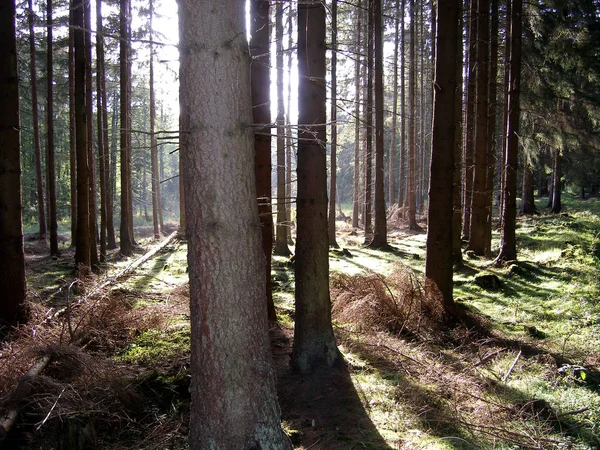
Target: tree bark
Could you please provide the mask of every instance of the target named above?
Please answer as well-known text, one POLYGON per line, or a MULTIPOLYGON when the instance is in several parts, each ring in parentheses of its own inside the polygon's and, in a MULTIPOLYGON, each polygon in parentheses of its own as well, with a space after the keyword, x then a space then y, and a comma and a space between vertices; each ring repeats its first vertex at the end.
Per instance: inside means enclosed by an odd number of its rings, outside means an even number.
POLYGON ((75 261, 78 270, 83 273, 90 270, 91 266, 90 256, 89 199, 88 147, 86 97, 85 93, 86 61, 84 26, 84 9, 83 0, 73 0, 72 6, 73 14, 75 69, 74 73, 75 83, 75 104, 77 171, 77 227, 75 261))
POLYGON ((250 125, 252 121, 250 67, 245 21, 245 0, 223 0, 217 8, 212 1, 181 0, 180 5, 180 52, 181 157, 186 196, 186 215, 189 247, 191 322, 192 328, 191 351, 192 382, 191 387, 192 404, 189 443, 191 449, 292 449, 291 444, 281 429, 269 343, 265 286, 264 255, 261 249, 260 224, 256 199, 256 182, 254 174, 254 133, 250 125), (197 105, 212 105, 208 109, 197 105))
POLYGON ((159 239, 162 231, 162 224, 159 218, 162 207, 161 203, 160 182, 158 162, 158 146, 155 131, 155 127, 156 107, 154 85, 154 47, 153 38, 154 40, 153 25, 154 7, 153 0, 149 1, 149 48, 150 52, 149 59, 149 80, 150 114, 151 154, 151 178, 153 217, 153 221, 154 235, 155 239, 159 239))
POLYGON ((554 151, 553 172, 553 178, 552 201, 551 212, 555 214, 560 213, 562 209, 561 200, 561 192, 562 188, 561 185, 562 157, 560 148, 556 148, 554 151))
POLYGON ((394 46, 393 59, 392 104, 392 124, 390 149, 389 153, 388 174, 388 188, 389 204, 391 208, 396 202, 396 194, 397 190, 396 183, 396 167, 397 139, 398 93, 398 59, 400 35, 399 34, 399 20, 398 16, 400 4, 399 0, 396 0, 394 11, 394 46))
POLYGON ((375 63, 374 69, 375 81, 375 197, 375 223, 373 240, 370 243, 370 247, 384 249, 388 249, 387 234, 386 209, 384 183, 385 174, 384 169, 384 131, 383 68, 383 33, 382 0, 373 0, 374 37, 375 63))
POLYGON ((41 154, 39 128, 38 93, 35 41, 34 20, 35 15, 33 11, 32 0, 28 0, 28 14, 30 61, 30 71, 32 104, 32 117, 36 181, 38 209, 39 231, 39 235, 40 239, 45 238, 47 233, 47 228, 43 190, 43 183, 41 154))
POLYGON ((486 254, 485 238, 487 217, 486 204, 486 182, 488 158, 488 114, 489 100, 488 96, 489 80, 489 0, 477 0, 477 64, 476 97, 477 98, 473 180, 469 242, 468 248, 481 257, 486 254))
MULTIPOLYGON (((71 247, 76 247, 76 242, 78 214, 77 207, 78 203, 77 184, 77 155, 76 132, 76 117, 75 94, 75 63, 74 40, 74 32, 73 27, 69 26, 69 49, 68 53, 69 63, 68 75, 69 89, 69 145, 70 179, 71 220, 71 247)), ((74 24, 73 12, 73 8, 70 6, 69 17, 69 23, 74 24)), ((72 0, 69 5, 72 6, 72 0)))
POLYGON ((321 0, 311 0, 298 4, 299 131, 297 173, 297 235, 295 273, 296 281, 296 309, 293 347, 292 352, 292 366, 301 373, 309 373, 320 366, 331 367, 341 364, 342 358, 335 341, 331 320, 331 306, 329 294, 329 274, 327 216, 327 182, 325 144, 326 98, 325 79, 326 75, 325 20, 325 9, 321 0))
POLYGON ((96 97, 97 105, 97 131, 98 153, 99 180, 100 188, 100 262, 106 261, 107 247, 107 195, 108 191, 107 174, 105 162, 107 157, 106 148, 104 141, 104 129, 106 125, 104 121, 102 101, 103 87, 102 79, 104 76, 103 66, 100 60, 100 55, 103 55, 103 37, 101 0, 96 0, 96 54, 97 64, 96 87, 97 93, 96 97))
MULTIPOLYGON (((285 111, 283 93, 284 88, 283 77, 283 2, 276 2, 275 22, 276 44, 276 78, 277 100, 277 168, 276 172, 277 178, 277 223, 275 249, 274 250, 275 254, 281 256, 289 256, 291 253, 288 246, 288 239, 289 225, 287 222, 287 204, 288 200, 286 194, 286 147, 285 111)), ((270 37, 266 36, 267 42, 265 52, 269 53, 268 42, 270 37)), ((267 96, 269 92, 270 86, 266 86, 267 96)))
POLYGON ((58 254, 58 234, 56 202, 56 178, 55 157, 54 134, 54 113, 53 90, 54 85, 53 72, 53 35, 52 31, 53 23, 53 9, 52 0, 47 0, 47 106, 46 110, 47 122, 47 152, 46 156, 47 174, 48 206, 48 221, 50 237, 50 254, 54 255, 58 254))
POLYGON ((415 0, 409 0, 410 14, 410 38, 409 57, 410 61, 409 74, 409 93, 408 91, 409 100, 408 146, 408 188, 407 193, 409 230, 419 230, 420 228, 417 223, 416 218, 416 194, 415 190, 416 178, 416 113, 416 54, 415 50, 416 42, 416 17, 415 0))
POLYGON ((329 206, 328 228, 329 240, 329 246, 335 248, 339 247, 336 240, 336 213, 335 209, 337 193, 337 111, 337 12, 337 0, 332 0, 331 11, 331 25, 332 31, 331 54, 331 112, 330 116, 331 122, 330 183, 329 206))
POLYGON ((270 75, 270 32, 269 19, 270 9, 268 0, 251 0, 250 5, 250 19, 251 29, 250 52, 253 60, 251 70, 251 86, 253 119, 255 126, 254 140, 255 150, 255 169, 258 210, 262 233, 262 244, 265 263, 265 283, 267 300, 266 305, 269 320, 276 322, 277 318, 273 300, 271 284, 271 258, 273 247, 273 221, 271 201, 271 154, 270 75))
POLYGON ((373 47, 374 27, 373 0, 367 0, 367 32, 364 40, 366 44, 367 61, 366 68, 366 94, 363 95, 366 101, 364 109, 365 115, 365 143, 364 184, 364 211, 363 215, 364 219, 364 245, 369 244, 373 237, 372 211, 373 205, 372 201, 373 197, 373 177, 372 173, 373 163, 373 109, 374 103, 373 96, 374 54, 373 47))
POLYGON ((428 228, 427 233, 425 278, 432 284, 426 283, 426 289, 431 289, 433 284, 441 293, 443 304, 447 311, 454 307, 453 292, 453 181, 454 156, 456 143, 455 136, 459 119, 456 115, 457 111, 455 101, 457 82, 457 45, 459 0, 438 0, 439 17, 436 38, 437 54, 434 88, 434 106, 428 211, 428 228))
POLYGON ((532 215, 536 213, 534 195, 533 176, 533 172, 530 164, 525 162, 523 170, 522 195, 522 199, 521 203, 520 214, 525 215, 532 215))
POLYGON ((398 204, 402 209, 402 216, 404 216, 404 210, 405 202, 408 197, 405 193, 406 191, 406 172, 405 174, 406 158, 406 103, 405 60, 405 23, 405 0, 402 0, 401 5, 401 14, 400 18, 401 28, 401 37, 400 60, 401 60, 400 91, 401 102, 400 107, 401 132, 399 156, 399 170, 398 193, 398 204))
POLYGON ((121 178, 121 209, 120 232, 120 252, 126 256, 132 256, 134 240, 132 231, 133 223, 131 176, 131 142, 130 125, 131 103, 130 95, 131 87, 130 35, 130 29, 129 0, 120 0, 120 114, 121 118, 120 143, 121 168, 120 172, 121 178))
POLYGON ((0 194, 0 251, 3 255, 0 259, 0 299, 0 331, 5 325, 12 326, 24 321, 26 317, 24 306, 26 294, 23 233, 22 224, 20 133, 18 70, 16 44, 15 15, 15 1, 5 1, 0 4, 0 101, 3 106, 3 112, 0 116, 0 194))
POLYGON ((354 169, 353 192, 353 203, 352 224, 353 228, 359 228, 360 202, 361 194, 360 181, 361 167, 360 158, 361 154, 360 147, 361 142, 360 137, 361 122, 360 118, 361 107, 360 109, 361 99, 361 69, 362 31, 362 0, 358 0, 358 10, 356 16, 356 30, 355 51, 356 55, 355 64, 355 124, 354 147, 354 169))
POLYGON ((511 35, 510 80, 509 84, 510 88, 508 103, 507 145, 505 167, 505 184, 503 188, 504 193, 503 202, 503 223, 501 237, 501 248, 496 261, 499 262, 516 260, 517 256, 516 247, 516 202, 519 135, 520 103, 521 59, 522 7, 522 0, 512 0, 511 25, 511 35))

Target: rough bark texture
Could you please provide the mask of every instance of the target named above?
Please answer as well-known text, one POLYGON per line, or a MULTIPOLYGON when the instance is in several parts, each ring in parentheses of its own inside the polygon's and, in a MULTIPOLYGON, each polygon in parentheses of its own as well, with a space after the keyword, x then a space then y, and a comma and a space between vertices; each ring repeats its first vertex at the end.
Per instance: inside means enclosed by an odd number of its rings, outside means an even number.
POLYGON ((32 120, 33 130, 34 152, 36 176, 36 181, 38 209, 39 231, 40 238, 45 238, 47 232, 47 228, 43 190, 42 167, 39 128, 38 96, 35 40, 34 21, 35 16, 33 11, 32 0, 28 0, 28 15, 30 62, 31 96, 32 94, 32 120))
MULTIPOLYGON (((276 2, 275 22, 276 42, 276 66, 277 110, 277 166, 276 170, 277 178, 277 223, 275 247, 274 251, 276 255, 283 256, 289 256, 291 253, 288 247, 288 241, 289 225, 287 222, 287 208, 288 198, 286 198, 286 142, 285 113, 283 93, 284 88, 283 71, 283 2, 276 2)), ((267 35, 266 52, 269 53, 268 44, 269 38, 267 35)), ((269 93, 270 86, 267 86, 267 96, 269 93)))
POLYGON ((533 172, 530 164, 525 162, 523 170, 522 191, 522 198, 520 210, 520 214, 525 215, 532 215, 537 212, 535 206, 534 194, 533 177, 533 172))
POLYGON ((86 101, 85 94, 85 60, 84 11, 83 0, 73 0, 72 6, 73 12, 75 69, 74 75, 75 81, 75 114, 77 170, 77 221, 76 242, 75 263, 85 271, 90 269, 89 194, 88 153, 86 101))
POLYGON ((245 29, 245 2, 241 0, 225 0, 220 2, 183 0, 180 4, 181 155, 186 195, 186 210, 189 251, 192 338, 191 363, 193 376, 191 388, 192 404, 189 442, 191 449, 292 449, 291 445, 281 428, 269 344, 263 257, 256 194, 250 84, 250 61, 245 29))
POLYGON ((56 183, 55 155, 54 136, 54 114, 53 91, 54 84, 53 75, 53 35, 52 31, 53 23, 53 12, 52 0, 47 0, 47 106, 46 110, 47 122, 47 146, 46 159, 47 179, 48 201, 48 225, 50 237, 50 254, 54 255, 58 254, 58 235, 57 214, 56 183))
POLYGON ((497 261, 511 261, 517 259, 516 244, 516 203, 519 133, 521 62, 522 0, 512 0, 511 25, 510 87, 508 107, 507 142, 505 168, 505 182, 503 188, 503 223, 501 235, 501 246, 497 261))
POLYGON ((561 150, 557 148, 554 150, 553 173, 553 178, 552 201, 551 212, 555 214, 560 213, 562 209, 561 200, 561 171, 562 159, 561 150))
POLYGON ((3 112, 0 116, 0 185, 0 251, 2 255, 0 261, 0 329, 5 325, 15 325, 25 319, 25 312, 23 308, 26 296, 23 235, 21 213, 22 206, 21 195, 20 130, 18 72, 15 31, 15 2, 11 1, 0 2, 0 101, 3 106, 3 112))
POLYGON ((120 99, 120 128, 120 150, 121 162, 120 166, 121 184, 121 209, 120 232, 120 252, 126 256, 132 256, 134 239, 132 230, 133 224, 131 177, 131 142, 130 125, 131 101, 130 97, 131 83, 130 35, 129 0, 120 0, 120 99))
POLYGON ((399 0, 396 0, 395 4, 394 21, 394 41, 393 66, 393 76, 392 87, 393 91, 392 98, 392 124, 390 149, 389 153, 388 176, 388 187, 389 203, 390 207, 396 203, 396 165, 397 129, 398 107, 397 109, 398 97, 398 57, 400 36, 399 31, 399 21, 398 14, 400 6, 399 0))
POLYGON ((409 56, 410 62, 408 88, 409 104, 408 139, 408 187, 407 191, 408 217, 409 229, 414 230, 419 229, 416 219, 416 194, 415 190, 416 180, 416 115, 416 53, 416 23, 415 0, 409 0, 410 12, 410 39, 409 56))
POLYGON ((158 146, 155 131, 155 127, 156 107, 154 85, 154 58, 153 27, 154 5, 152 0, 149 1, 149 38, 150 42, 149 47, 150 52, 149 59, 149 89, 150 111, 151 155, 151 180, 152 202, 153 219, 154 235, 155 239, 159 239, 162 228, 162 224, 159 219, 161 207, 161 202, 160 183, 158 157, 158 146))
POLYGON ((375 205, 374 230, 373 239, 369 245, 374 248, 388 248, 387 235, 386 208, 385 199, 384 180, 385 176, 384 169, 384 127, 383 58, 383 35, 382 0, 373 0, 374 38, 374 44, 375 62, 374 66, 375 84, 375 184, 374 201, 375 205))
POLYGON ((295 269, 296 283, 296 308, 294 338, 292 353, 292 366, 302 373, 308 373, 319 366, 331 367, 340 363, 342 359, 334 338, 331 320, 331 307, 329 293, 329 274, 327 216, 327 184, 325 138, 326 105, 325 20, 325 7, 319 0, 312 0, 298 4, 299 29, 298 36, 299 90, 299 133, 297 175, 297 236, 295 269))
POLYGON ((373 155, 373 108, 374 104, 373 95, 374 56, 373 47, 374 24, 373 15, 373 0, 367 0, 367 32, 364 40, 366 45, 367 63, 364 68, 366 71, 366 93, 362 94, 366 102, 364 108, 365 138, 364 171, 364 211, 363 215, 364 227, 364 243, 369 244, 373 237, 372 211, 373 203, 373 185, 372 181, 373 155))
POLYGON ((96 48, 97 66, 96 85, 97 93, 96 97, 97 105, 97 130, 100 197, 100 261, 104 262, 106 258, 107 246, 107 199, 108 189, 107 172, 105 162, 107 155, 104 139, 104 128, 106 127, 102 110, 102 94, 103 88, 102 78, 104 77, 103 62, 100 57, 103 53, 103 37, 101 0, 96 0, 96 48))
MULTIPOLYGON (((71 246, 75 247, 76 243, 77 225, 78 216, 77 207, 78 202, 77 191, 77 156, 76 133, 75 95, 75 63, 74 40, 74 29, 70 25, 69 30, 69 49, 68 53, 69 63, 68 75, 69 85, 69 140, 70 184, 71 216, 71 246)), ((73 10, 71 7, 69 15, 69 23, 73 25, 73 10)))
POLYGON ((330 182, 329 204, 328 227, 329 243, 330 247, 339 248, 336 239, 336 217, 335 208, 337 193, 337 111, 337 12, 337 0, 332 0, 331 11, 332 43, 331 41, 331 112, 330 116, 331 124, 330 182))
POLYGON ((405 94, 406 88, 405 75, 406 69, 405 58, 405 6, 406 0, 402 0, 401 5, 401 14, 400 18, 401 28, 401 46, 400 50, 401 68, 400 96, 401 100, 400 109, 400 118, 401 124, 400 137, 399 164, 398 200, 399 207, 404 208, 407 197, 405 194, 407 185, 405 171, 406 161, 406 122, 405 118, 406 114, 406 98, 405 94))
POLYGON ((272 295, 271 280, 271 258, 273 247, 273 223, 271 199, 271 150, 270 79, 270 64, 269 47, 270 43, 269 0, 251 0, 250 5, 251 33, 250 50, 252 58, 251 75, 252 107, 253 119, 255 126, 254 140, 255 150, 255 169, 258 210, 262 233, 262 244, 265 263, 265 283, 267 299, 266 304, 269 320, 277 321, 276 313, 272 295))
MULTIPOLYGON (((442 295, 444 306, 449 310, 453 305, 453 249, 452 245, 453 201, 453 173, 456 126, 457 122, 455 101, 457 82, 456 78, 458 17, 459 0, 438 0, 439 15, 436 43, 437 47, 433 122, 428 213, 429 220, 427 233, 425 278, 434 284, 442 295)), ((426 283, 426 290, 430 286, 426 283)))
POLYGON ((486 208, 486 186, 488 147, 488 110, 489 102, 488 98, 489 78, 489 0, 478 0, 477 12, 478 16, 477 27, 477 70, 476 93, 477 98, 474 161, 473 186, 471 209, 471 221, 468 248, 476 254, 481 256, 485 255, 486 247, 485 243, 486 223, 488 219, 486 208))

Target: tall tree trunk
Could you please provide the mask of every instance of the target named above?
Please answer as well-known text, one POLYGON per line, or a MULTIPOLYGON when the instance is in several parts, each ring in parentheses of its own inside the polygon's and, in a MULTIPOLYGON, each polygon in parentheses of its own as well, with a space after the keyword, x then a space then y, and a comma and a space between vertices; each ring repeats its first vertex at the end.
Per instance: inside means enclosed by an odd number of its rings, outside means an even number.
POLYGON ((455 136, 459 119, 455 102, 457 83, 457 44, 459 0, 438 0, 439 17, 436 40, 437 50, 436 69, 434 85, 435 89, 429 193, 425 275, 426 281, 425 289, 439 289, 446 310, 450 310, 454 307, 453 292, 453 248, 452 244, 453 234, 452 230, 453 218, 453 176, 454 156, 456 143, 455 136))
POLYGON ((120 233, 120 250, 123 255, 130 257, 133 253, 134 238, 132 231, 133 212, 132 207, 131 166, 131 140, 130 125, 131 103, 130 95, 131 87, 130 32, 129 0, 120 0, 120 109, 121 123, 120 140, 121 170, 121 210, 120 233))
POLYGON ((553 170, 553 178, 552 201, 551 212, 555 214, 561 213, 562 208, 561 201, 561 192, 562 188, 561 183, 562 160, 561 149, 557 147, 554 151, 553 170))
POLYGON ((415 86, 416 80, 416 54, 415 50, 416 44, 416 15, 415 0, 409 0, 410 14, 410 38, 409 57, 410 61, 408 85, 409 84, 408 94, 409 100, 408 147, 408 188, 407 192, 408 206, 408 214, 409 230, 420 230, 416 220, 416 191, 415 193, 416 175, 416 98, 415 86))
POLYGON ((47 103, 46 113, 47 119, 47 153, 46 157, 47 171, 48 207, 48 217, 50 237, 50 254, 54 255, 58 254, 58 239, 56 185, 55 153, 54 138, 54 114, 53 91, 54 82, 53 75, 53 35, 52 31, 53 23, 53 9, 52 0, 47 0, 47 103))
POLYGON ((297 236, 295 269, 296 285, 296 312, 291 365, 301 373, 310 373, 319 366, 332 367, 341 364, 342 358, 336 344, 331 321, 331 306, 329 292, 329 274, 327 216, 327 181, 325 148, 326 130, 326 94, 325 87, 326 65, 325 30, 325 8, 321 0, 311 0, 298 4, 298 25, 299 130, 297 171, 297 236))
POLYGON ((26 298, 26 287, 22 222, 21 179, 21 158, 18 71, 18 64, 16 46, 15 1, 5 1, 0 4, 0 99, 3 109, 0 119, 0 147, 2 154, 0 161, 0 251, 3 255, 0 259, 0 315, 0 331, 6 326, 15 325, 27 319, 24 305, 26 298))
POLYGON ((395 4, 394 21, 394 48, 393 57, 392 106, 392 131, 389 155, 388 174, 388 188, 389 204, 391 208, 396 202, 396 153, 397 141, 398 89, 398 57, 400 36, 399 35, 399 21, 398 16, 400 4, 399 0, 396 0, 395 4))
POLYGON ((88 199, 89 203, 90 235, 90 262, 93 270, 98 270, 99 264, 99 260, 97 244, 97 218, 95 155, 93 141, 94 132, 93 125, 92 64, 91 14, 91 7, 90 0, 84 0, 85 28, 86 72, 86 111, 88 119, 87 121, 88 163, 89 184, 90 190, 88 199))
POLYGON ((100 262, 106 261, 107 247, 107 205, 108 201, 107 196, 108 191, 107 174, 105 161, 108 155, 107 154, 104 139, 104 130, 106 127, 104 120, 102 100, 103 90, 102 78, 104 77, 104 69, 99 56, 103 54, 103 37, 101 0, 96 0, 96 52, 97 66, 96 85, 97 93, 96 97, 97 105, 97 131, 100 196, 100 262))
POLYGON ((330 116, 331 120, 331 143, 330 166, 330 183, 329 206, 328 228, 329 240, 329 247, 339 248, 336 239, 336 213, 335 209, 337 194, 337 124, 337 23, 337 0, 332 0, 331 11, 331 26, 332 30, 331 53, 331 112, 330 116))
MULTIPOLYGON (((284 88, 283 71, 283 2, 277 2, 275 16, 276 50, 276 78, 277 100, 277 168, 276 172, 277 178, 277 223, 275 249, 274 250, 275 254, 281 256, 288 256, 291 254, 288 245, 288 241, 287 204, 288 200, 286 194, 286 147, 285 110, 283 92, 284 88)), ((270 37, 266 36, 267 41, 266 46, 266 53, 269 53, 268 42, 270 37)), ((266 86, 268 96, 270 87, 266 86)))
POLYGON ((83 0, 73 0, 72 4, 74 36, 75 69, 74 73, 75 83, 75 105, 77 169, 77 226, 75 260, 78 271, 83 274, 91 269, 90 254, 89 199, 88 146, 86 103, 85 87, 86 71, 86 62, 84 20, 84 9, 83 0))
MULTIPOLYGON (((463 36, 464 22, 462 13, 459 9, 458 18, 458 33, 456 41, 457 46, 455 67, 456 73, 456 94, 454 100, 454 109, 456 127, 454 138, 454 147, 453 184, 452 188, 453 192, 452 241, 453 258, 454 268, 460 268, 463 266, 461 233, 462 231, 462 166, 463 134, 464 130, 463 111, 463 36)), ((461 0, 461 7, 465 2, 461 0)))
POLYGON ((406 104, 405 59, 405 5, 405 0, 401 0, 401 14, 400 18, 401 30, 401 40, 400 57, 401 61, 400 90, 401 103, 400 108, 401 132, 399 158, 399 171, 398 194, 398 204, 402 209, 403 213, 402 214, 404 217, 404 208, 407 195, 405 195, 406 189, 406 173, 405 175, 406 157, 406 104))
POLYGON ((39 231, 39 235, 40 239, 45 238, 47 233, 47 228, 43 190, 43 183, 41 154, 39 128, 38 94, 37 79, 36 56, 35 43, 34 16, 32 0, 28 0, 28 14, 30 61, 30 71, 32 104, 32 117, 36 179, 38 209, 39 231))
POLYGON ((505 169, 504 165, 506 160, 506 156, 508 129, 509 106, 508 104, 510 88, 510 51, 511 29, 512 1, 508 0, 506 2, 505 29, 505 40, 503 84, 503 102, 502 100, 503 111, 502 115, 501 152, 499 168, 500 190, 500 211, 501 229, 503 225, 502 222, 504 219, 504 213, 503 209, 504 205, 505 169))
POLYGON ((497 154, 497 115, 498 106, 497 102, 498 56, 498 41, 499 19, 498 0, 490 0, 490 37, 489 78, 488 118, 487 167, 485 194, 486 227, 485 230, 485 255, 491 255, 493 211, 494 189, 494 182, 497 154))
POLYGON ((372 215, 373 179, 372 173, 373 159, 373 107, 374 103, 373 96, 374 54, 373 48, 374 26, 374 21, 373 0, 367 0, 367 32, 365 38, 367 54, 366 77, 367 77, 366 86, 365 122, 365 145, 364 184, 364 243, 369 244, 373 237, 372 215))
POLYGON ((266 304, 269 320, 276 321, 277 317, 273 301, 271 283, 271 258, 273 247, 273 222, 271 200, 271 154, 270 75, 270 34, 269 17, 270 11, 269 0, 251 0, 250 5, 251 33, 250 50, 253 61, 251 69, 251 89, 253 120, 256 128, 254 133, 256 190, 258 205, 258 210, 262 233, 262 244, 265 263, 265 270, 266 304))
POLYGON ((264 257, 261 247, 253 161, 255 152, 252 129, 246 125, 252 121, 250 67, 245 29, 245 0, 223 0, 216 9, 212 1, 181 0, 180 5, 180 40, 181 54, 180 81, 182 164, 185 186, 189 249, 192 339, 191 344, 191 364, 193 376, 191 387, 192 404, 189 444, 191 450, 258 448, 280 450, 293 448, 281 427, 269 344, 265 286, 264 257), (211 108, 196 108, 210 103, 211 108))
POLYGON ((486 183, 488 156, 488 111, 489 101, 488 97, 489 79, 489 0, 478 0, 477 12, 478 16, 477 24, 477 71, 476 92, 477 104, 476 111, 473 187, 471 210, 471 222, 468 248, 477 255, 484 256, 486 251, 485 239, 487 215, 486 206, 486 183))
POLYGON ((355 118, 354 153, 353 207, 352 220, 352 224, 353 228, 359 228, 360 202, 361 195, 360 180, 361 168, 360 159, 361 154, 360 149, 361 142, 360 137, 361 122, 360 118, 361 107, 360 109, 361 99, 361 70, 362 32, 362 0, 358 0, 356 19, 356 30, 355 51, 356 55, 355 64, 355 110, 354 114, 355 118))
POLYGON ((149 38, 150 42, 149 47, 150 52, 149 61, 149 86, 150 108, 150 123, 151 145, 151 166, 153 223, 155 239, 159 239, 162 228, 162 224, 159 219, 161 207, 161 202, 160 183, 158 161, 158 146, 155 131, 156 104, 155 100, 154 81, 154 40, 153 25, 154 7, 153 0, 149 1, 149 38))
POLYGON ((501 237, 501 246, 497 262, 516 260, 517 255, 516 248, 516 201, 519 134, 520 104, 521 59, 522 19, 522 0, 512 0, 511 25, 511 37, 510 80, 509 84, 510 88, 508 104, 509 113, 508 118, 506 159, 505 166, 505 175, 503 215, 503 223, 501 237))
MULTIPOLYGON (((77 207, 78 203, 77 182, 77 155, 76 132, 76 117, 75 94, 75 63, 74 40, 74 31, 72 25, 69 28, 69 49, 68 53, 69 63, 68 75, 69 89, 69 150, 70 172, 70 189, 71 211, 71 246, 75 248, 76 242, 78 214, 77 207)), ((74 24, 73 9, 74 8, 70 7, 69 18, 69 23, 74 24)))
POLYGON ((476 85, 477 31, 477 0, 470 0, 468 27, 468 61, 466 87, 467 88, 466 101, 465 123, 466 133, 464 153, 464 161, 463 216, 462 235, 469 238, 471 232, 470 228, 471 224, 471 211, 473 192, 474 157, 475 141, 475 121, 476 85))
MULTIPOLYGON (((286 170, 285 177, 286 181, 285 188, 285 199, 286 205, 285 209, 287 230, 286 228, 287 241, 288 245, 293 245, 291 229, 293 225, 291 204, 292 194, 292 153, 293 145, 291 121, 291 110, 292 86, 291 79, 288 77, 287 92, 287 103, 288 107, 287 111, 286 122, 288 126, 286 136, 286 170)), ((293 20, 295 16, 293 9, 293 3, 290 1, 288 16, 288 48, 292 49, 294 45, 293 20)), ((292 52, 288 52, 288 73, 291 74, 293 64, 292 52)))
POLYGON ((375 223, 373 239, 370 244, 370 247, 388 249, 387 236, 386 209, 384 183, 385 174, 384 169, 384 116, 383 87, 383 33, 382 0, 370 0, 373 2, 374 34, 375 66, 374 65, 375 85, 375 178, 375 223))

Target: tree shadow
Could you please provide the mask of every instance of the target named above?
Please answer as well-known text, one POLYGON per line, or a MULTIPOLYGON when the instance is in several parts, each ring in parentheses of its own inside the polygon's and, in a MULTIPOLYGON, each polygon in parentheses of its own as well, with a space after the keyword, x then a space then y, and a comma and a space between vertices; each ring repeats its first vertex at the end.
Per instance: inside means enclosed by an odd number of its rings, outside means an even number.
POLYGON ((380 434, 366 411, 347 369, 319 370, 308 376, 297 374, 290 368, 289 359, 291 348, 291 329, 286 327, 277 327, 271 330, 271 341, 278 382, 278 395, 283 419, 296 447, 300 444, 307 448, 335 450, 358 448, 389 450, 393 449, 380 434))

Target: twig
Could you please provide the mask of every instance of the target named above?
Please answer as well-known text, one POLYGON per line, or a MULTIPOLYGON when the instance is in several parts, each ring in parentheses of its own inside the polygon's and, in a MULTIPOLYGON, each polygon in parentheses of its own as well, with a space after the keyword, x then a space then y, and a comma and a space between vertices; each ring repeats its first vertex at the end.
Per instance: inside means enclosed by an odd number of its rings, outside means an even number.
POLYGON ((317 439, 314 443, 307 447, 306 448, 305 450, 308 450, 313 447, 320 442, 322 438, 318 438, 320 439, 317 439))
POLYGON ((59 395, 49 411, 43 420, 38 425, 35 430, 39 430, 46 422, 55 408, 59 400, 64 392, 65 392, 66 388, 63 388, 63 389, 59 395))
POLYGON ((502 383, 506 383, 513 370, 520 358, 522 353, 522 351, 520 350, 512 365, 507 373, 504 377, 502 381, 504 382, 502 383))
POLYGON ((569 415, 574 415, 582 413, 587 411, 590 410, 590 407, 585 407, 577 410, 567 412, 557 415, 558 418, 563 417, 569 415))
POLYGON ((505 348, 500 349, 493 352, 487 355, 483 358, 477 363, 472 366, 472 368, 475 368, 481 365, 490 359, 502 352, 507 350, 508 348, 505 347, 505 348))

